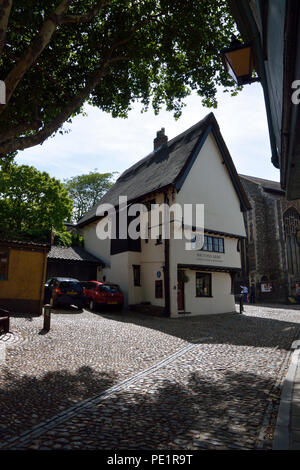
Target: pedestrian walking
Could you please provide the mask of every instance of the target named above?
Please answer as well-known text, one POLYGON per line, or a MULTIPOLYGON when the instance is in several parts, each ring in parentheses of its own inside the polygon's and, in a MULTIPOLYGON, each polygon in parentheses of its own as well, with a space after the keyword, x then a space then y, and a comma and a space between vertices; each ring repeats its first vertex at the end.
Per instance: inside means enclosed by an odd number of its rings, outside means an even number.
POLYGON ((245 285, 241 285, 241 292, 243 295, 243 299, 244 303, 247 303, 248 301, 248 287, 245 285))

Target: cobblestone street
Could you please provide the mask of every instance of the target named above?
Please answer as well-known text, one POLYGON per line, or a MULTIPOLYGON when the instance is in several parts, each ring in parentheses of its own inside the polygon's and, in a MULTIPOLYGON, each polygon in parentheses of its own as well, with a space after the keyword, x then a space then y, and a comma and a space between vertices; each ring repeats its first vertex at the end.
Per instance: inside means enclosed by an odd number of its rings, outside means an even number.
POLYGON ((290 346, 300 328, 300 311, 295 308, 246 306, 244 315, 233 314, 174 319, 159 318, 127 313, 122 314, 67 311, 56 311, 52 316, 51 331, 44 335, 42 317, 28 319, 15 317, 11 319, 11 336, 2 337, 1 342, 6 342, 5 358, 0 365, 0 448, 13 449, 233 449, 271 448, 282 379, 289 364, 290 346))

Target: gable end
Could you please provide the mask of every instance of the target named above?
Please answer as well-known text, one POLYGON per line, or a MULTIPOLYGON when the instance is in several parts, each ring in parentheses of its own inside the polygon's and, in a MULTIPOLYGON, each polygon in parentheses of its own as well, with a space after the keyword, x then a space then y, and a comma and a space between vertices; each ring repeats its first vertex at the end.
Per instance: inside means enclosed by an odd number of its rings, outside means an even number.
POLYGON ((179 192, 183 185, 190 171, 210 132, 212 132, 217 145, 223 159, 233 185, 241 204, 241 211, 245 211, 251 209, 251 206, 249 202, 245 192, 242 186, 237 173, 235 167, 226 145, 222 137, 216 122, 214 122, 206 127, 207 128, 195 146, 185 166, 179 174, 175 182, 175 186, 178 192, 179 192))

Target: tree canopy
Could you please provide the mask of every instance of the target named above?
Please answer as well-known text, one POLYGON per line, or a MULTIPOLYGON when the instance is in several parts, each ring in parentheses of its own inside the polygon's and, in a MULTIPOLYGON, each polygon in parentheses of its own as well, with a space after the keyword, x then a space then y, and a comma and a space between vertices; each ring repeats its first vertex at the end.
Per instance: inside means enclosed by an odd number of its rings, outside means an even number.
POLYGON ((0 105, 0 157, 12 155, 17 151, 42 143, 57 131, 63 132, 63 124, 82 111, 85 101, 113 115, 125 117, 134 101, 140 100, 146 110, 151 103, 157 113, 163 104, 178 117, 184 99, 194 88, 207 106, 216 106, 216 86, 221 84, 236 92, 233 80, 224 72, 220 53, 221 49, 228 46, 235 28, 225 0, 44 0, 8 0, 0 2, 0 78, 6 83, 6 104, 0 105))
POLYGON ((54 178, 50 177, 46 172, 40 172, 33 167, 25 165, 19 165, 14 164, 6 166, 0 172, 0 234, 2 238, 31 239, 29 240, 50 241, 49 237, 52 230, 65 232, 64 221, 70 221, 72 213, 72 202, 68 195, 67 191, 62 183, 54 178))
POLYGON ((69 194, 73 201, 73 214, 76 221, 77 221, 96 204, 99 199, 104 195, 113 184, 112 179, 115 173, 106 173, 102 174, 95 170, 87 174, 76 176, 65 180, 65 186, 69 194))

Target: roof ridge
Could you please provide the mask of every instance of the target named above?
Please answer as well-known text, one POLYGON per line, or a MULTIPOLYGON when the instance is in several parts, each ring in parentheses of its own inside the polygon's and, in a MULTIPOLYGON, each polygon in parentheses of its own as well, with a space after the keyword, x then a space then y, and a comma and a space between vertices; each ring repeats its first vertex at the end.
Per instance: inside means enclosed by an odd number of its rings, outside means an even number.
POLYGON ((280 181, 269 180, 269 179, 258 177, 256 176, 246 175, 239 173, 239 177, 245 178, 248 179, 252 179, 250 178, 257 180, 266 181, 272 183, 279 184, 280 186, 280 181))
MULTIPOLYGON (((116 185, 121 183, 125 183, 131 179, 129 178, 135 176, 131 173, 134 171, 138 174, 142 167, 147 162, 149 167, 151 161, 159 158, 166 149, 170 149, 176 142, 184 138, 184 136, 188 135, 198 127, 201 128, 205 125, 209 125, 212 120, 218 127, 218 124, 214 115, 213 112, 210 112, 200 120, 181 133, 174 137, 165 144, 160 147, 155 151, 153 151, 146 156, 139 160, 124 171, 118 178, 115 183, 103 197, 97 201, 95 205, 85 214, 80 218, 76 225, 79 225, 89 219, 95 216, 95 210, 104 199, 106 200, 114 193, 116 185)), ((147 194, 146 189, 143 194, 147 194)), ((179 167, 177 174, 179 173, 180 169, 179 167)))
POLYGON ((158 191, 162 191, 173 184, 178 188, 182 185, 207 137, 210 131, 212 131, 228 168, 228 172, 243 207, 250 206, 241 183, 238 179, 237 173, 233 162, 227 147, 221 134, 219 125, 212 111, 195 124, 173 138, 167 143, 134 164, 124 172, 110 189, 77 223, 77 227, 82 227, 95 221, 100 217, 97 214, 97 209, 100 204, 108 203, 117 208, 120 195, 126 196, 128 204, 141 199, 158 191))
POLYGON ((206 116, 196 123, 191 126, 187 129, 174 137, 171 139, 165 144, 164 144, 157 149, 152 150, 149 154, 139 160, 124 171, 119 177, 116 181, 116 183, 120 180, 122 180, 122 176, 124 176, 127 172, 129 173, 137 164, 137 168, 142 165, 145 161, 149 159, 150 160, 152 156, 154 157, 157 153, 158 150, 165 146, 165 147, 169 147, 174 144, 177 140, 180 140, 183 136, 188 134, 199 126, 199 127, 203 125, 205 121, 214 116, 213 112, 209 112, 206 116))

